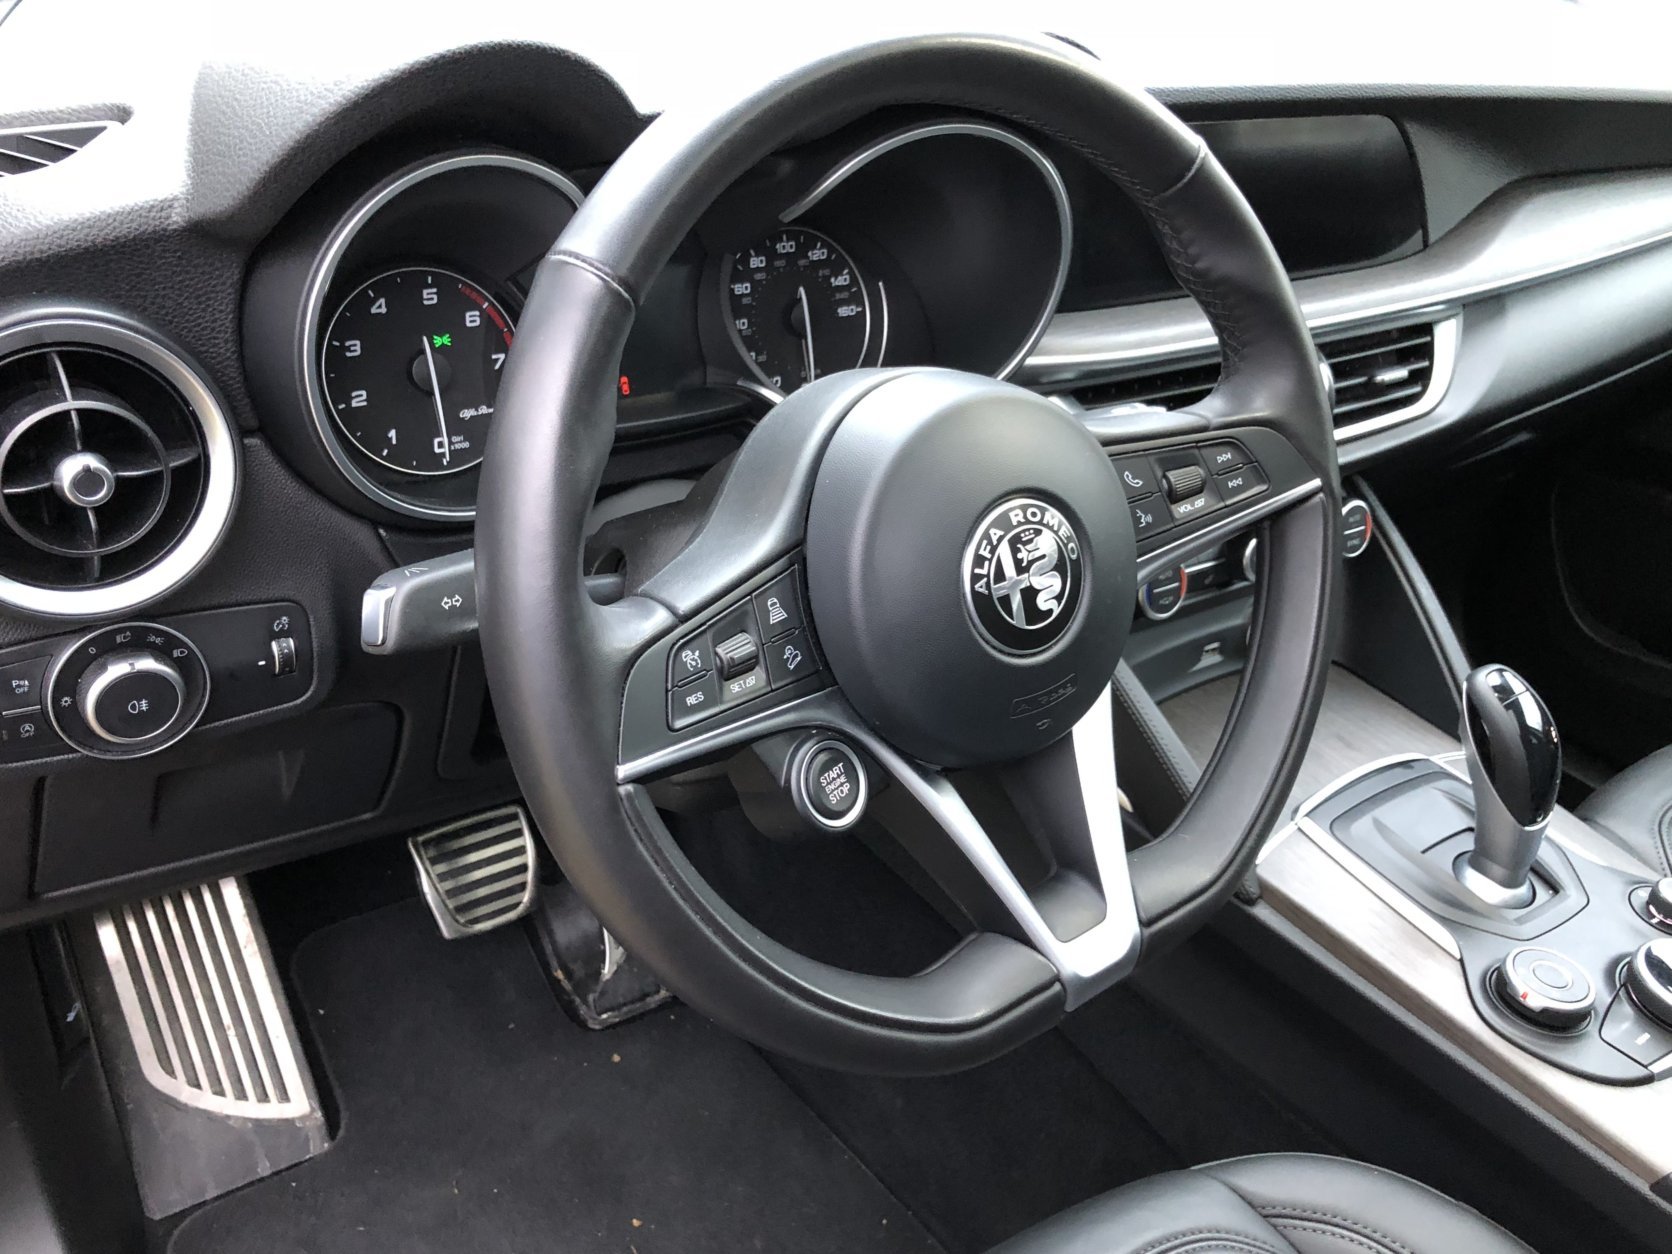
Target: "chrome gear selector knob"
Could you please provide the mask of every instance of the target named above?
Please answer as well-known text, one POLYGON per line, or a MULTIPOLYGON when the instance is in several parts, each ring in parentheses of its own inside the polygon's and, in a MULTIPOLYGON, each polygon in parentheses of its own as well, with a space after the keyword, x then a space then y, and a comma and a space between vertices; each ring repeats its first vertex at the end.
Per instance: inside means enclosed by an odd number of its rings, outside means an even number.
POLYGON ((1473 849, 1458 863, 1457 872, 1462 883, 1488 904, 1503 908, 1522 908, 1532 903, 1536 892, 1529 876, 1555 806, 1561 774, 1561 746, 1556 726, 1545 704, 1522 677, 1503 665, 1486 665, 1473 670, 1462 683, 1461 737, 1473 792, 1476 823, 1473 849))

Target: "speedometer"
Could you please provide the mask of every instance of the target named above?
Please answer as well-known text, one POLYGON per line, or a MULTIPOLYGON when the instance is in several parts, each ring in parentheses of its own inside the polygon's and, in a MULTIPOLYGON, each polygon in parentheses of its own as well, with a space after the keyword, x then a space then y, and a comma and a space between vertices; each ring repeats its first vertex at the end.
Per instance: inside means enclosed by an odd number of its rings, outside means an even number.
POLYGON ((343 431, 365 455, 393 470, 416 475, 444 475, 469 469, 482 461, 503 365, 514 335, 511 320, 482 287, 452 272, 431 268, 409 268, 389 272, 364 283, 342 303, 328 327, 321 353, 321 374, 329 410, 343 431))
POLYGON ((786 228, 727 258, 721 272, 730 336, 757 379, 785 394, 828 374, 862 365, 871 342, 871 306, 865 282, 848 254, 827 236, 810 228, 786 228))

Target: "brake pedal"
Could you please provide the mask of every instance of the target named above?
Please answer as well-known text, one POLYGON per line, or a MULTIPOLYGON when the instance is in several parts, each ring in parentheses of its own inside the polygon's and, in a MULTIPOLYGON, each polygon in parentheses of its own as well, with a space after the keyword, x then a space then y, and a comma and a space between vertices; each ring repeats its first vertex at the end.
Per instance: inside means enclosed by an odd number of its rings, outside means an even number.
POLYGON ((528 915, 535 899, 536 859, 532 828, 524 809, 514 805, 479 814, 409 839, 422 893, 444 938, 453 939, 480 934, 528 915))

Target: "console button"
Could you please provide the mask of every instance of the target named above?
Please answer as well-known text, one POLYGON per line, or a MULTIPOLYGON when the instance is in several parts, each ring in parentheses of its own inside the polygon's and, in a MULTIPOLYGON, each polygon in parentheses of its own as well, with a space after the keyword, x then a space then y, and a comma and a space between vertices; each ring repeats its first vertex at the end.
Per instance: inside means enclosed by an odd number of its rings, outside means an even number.
POLYGON ((1373 530, 1372 514, 1367 503, 1357 498, 1344 502, 1342 509, 1344 546, 1343 555, 1348 558, 1358 557, 1369 545, 1373 530))
POLYGON ((720 678, 726 680, 740 675, 755 668, 760 659, 760 647, 754 638, 745 630, 726 637, 712 646, 713 655, 720 678))
POLYGON ((1652 1070, 1664 1070, 1672 1066, 1672 1031, 1643 1012, 1628 993, 1621 991, 1605 1015, 1600 1031, 1603 1040, 1615 1049, 1652 1070), (1665 1063, 1664 1067, 1656 1068, 1656 1063, 1665 1063))
POLYGON ((1635 911, 1648 922, 1662 931, 1672 932, 1672 877, 1659 879, 1655 884, 1641 886, 1630 893, 1630 901, 1635 911))
POLYGON ((1563 954, 1542 947, 1524 946, 1511 951, 1497 972, 1497 988, 1500 998, 1514 1013, 1536 1026, 1561 1031, 1577 1029, 1589 1020, 1595 997, 1591 982, 1582 969, 1563 954))
POLYGON ((857 822, 863 813, 868 791, 864 768, 854 750, 841 741, 827 740, 814 745, 800 763, 794 798, 805 816, 818 826, 831 830, 842 830, 857 822))
POLYGON ((1223 502, 1232 503, 1261 493, 1269 489, 1269 479, 1258 465, 1250 464, 1215 476, 1215 483, 1223 502))
POLYGON ((1630 959, 1622 982, 1638 1008, 1660 1024, 1672 1027, 1672 937, 1661 937, 1643 944, 1630 959))
POLYGON ((50 663, 50 656, 30 659, 0 668, 0 715, 41 708, 43 702, 41 692, 46 671, 50 663))
POLYGON ((1140 606, 1145 616, 1154 621, 1162 621, 1172 616, 1181 606, 1185 598, 1188 586, 1188 572, 1181 566, 1172 571, 1151 580, 1140 589, 1140 606))
POLYGON ((668 687, 673 688, 699 678, 713 670, 707 638, 701 634, 679 642, 670 653, 668 687))
POLYGON ((1230 440, 1212 442, 1201 446, 1201 454, 1209 471, 1216 474, 1248 464, 1251 460, 1246 451, 1238 442, 1230 440))
POLYGON ((804 632, 799 630, 773 641, 764 648, 764 658, 772 688, 778 688, 810 675, 820 668, 804 632))
POLYGON ((1158 491, 1158 479, 1148 458, 1140 456, 1128 456, 1115 459, 1114 466, 1129 500, 1136 499, 1158 491))
POLYGON ((1130 504, 1135 536, 1140 540, 1168 529, 1172 524, 1171 516, 1162 497, 1158 495, 1153 495, 1130 504))
POLYGON ((712 714, 720 707, 718 680, 712 670, 692 679, 668 693, 669 729, 678 730, 712 714))
POLYGON ((796 570, 790 570, 753 595, 753 605, 761 640, 768 641, 801 629, 806 625, 800 602, 796 570))

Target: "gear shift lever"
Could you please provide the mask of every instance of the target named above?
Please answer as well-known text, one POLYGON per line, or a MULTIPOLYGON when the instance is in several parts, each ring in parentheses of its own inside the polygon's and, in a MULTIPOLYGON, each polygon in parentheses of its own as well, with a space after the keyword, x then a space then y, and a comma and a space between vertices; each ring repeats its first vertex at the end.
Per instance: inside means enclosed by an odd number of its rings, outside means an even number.
POLYGON ((1460 881, 1489 905, 1519 909, 1533 902, 1535 891, 1529 876, 1554 808, 1561 774, 1561 742, 1548 709, 1526 681, 1505 666, 1488 664, 1469 673, 1462 686, 1461 738, 1473 791, 1476 820, 1474 848, 1456 866, 1460 881))

